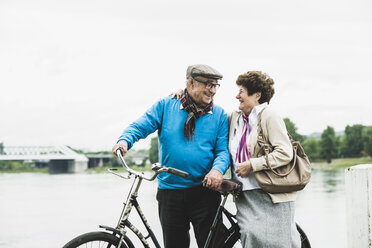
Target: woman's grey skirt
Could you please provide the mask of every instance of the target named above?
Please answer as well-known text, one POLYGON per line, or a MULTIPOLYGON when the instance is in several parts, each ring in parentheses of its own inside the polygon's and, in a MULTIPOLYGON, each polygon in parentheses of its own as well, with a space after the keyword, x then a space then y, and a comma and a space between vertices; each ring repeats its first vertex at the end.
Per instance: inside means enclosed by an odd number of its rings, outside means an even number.
POLYGON ((242 246, 246 248, 300 248, 301 246, 300 236, 296 228, 294 217, 295 207, 293 202, 272 203, 271 199, 268 194, 261 189, 255 189, 241 192, 236 200, 237 214, 237 218, 240 229, 242 246))

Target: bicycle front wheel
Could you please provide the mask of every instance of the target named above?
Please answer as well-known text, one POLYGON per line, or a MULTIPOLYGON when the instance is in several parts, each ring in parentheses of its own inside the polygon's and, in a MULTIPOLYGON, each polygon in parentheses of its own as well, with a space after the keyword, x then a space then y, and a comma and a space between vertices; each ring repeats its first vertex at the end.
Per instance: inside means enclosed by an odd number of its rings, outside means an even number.
MULTIPOLYGON (((95 247, 99 248, 103 247, 112 248, 119 248, 118 246, 119 242, 119 238, 113 234, 108 233, 104 232, 92 232, 84 234, 83 234, 73 239, 65 245, 64 244, 63 248, 71 248, 86 247, 95 248, 95 247)), ((120 247, 121 248, 128 248, 128 246, 127 245, 123 243, 120 247)), ((125 237, 126 241, 127 237, 125 237)))

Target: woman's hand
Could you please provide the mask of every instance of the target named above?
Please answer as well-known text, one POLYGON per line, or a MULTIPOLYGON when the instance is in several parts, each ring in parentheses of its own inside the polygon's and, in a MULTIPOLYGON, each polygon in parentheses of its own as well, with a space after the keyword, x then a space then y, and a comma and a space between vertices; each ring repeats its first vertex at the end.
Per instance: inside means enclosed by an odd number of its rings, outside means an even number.
POLYGON ((178 101, 180 99, 183 93, 183 91, 181 88, 180 90, 176 92, 172 92, 169 96, 172 98, 176 97, 178 101))
POLYGON ((248 160, 246 161, 241 163, 237 163, 235 172, 237 176, 243 177, 247 177, 248 175, 252 170, 252 166, 250 160, 248 160))

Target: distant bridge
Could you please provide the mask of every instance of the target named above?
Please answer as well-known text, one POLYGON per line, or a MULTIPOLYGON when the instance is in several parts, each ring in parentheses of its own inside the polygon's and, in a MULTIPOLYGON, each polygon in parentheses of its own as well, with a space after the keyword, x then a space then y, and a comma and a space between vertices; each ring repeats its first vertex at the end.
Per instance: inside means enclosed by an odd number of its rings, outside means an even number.
POLYGON ((11 160, 32 161, 38 164, 47 164, 49 168, 49 173, 77 173, 85 171, 88 167, 88 159, 85 155, 77 153, 70 148, 66 146, 5 146, 0 143, 0 160, 11 160))

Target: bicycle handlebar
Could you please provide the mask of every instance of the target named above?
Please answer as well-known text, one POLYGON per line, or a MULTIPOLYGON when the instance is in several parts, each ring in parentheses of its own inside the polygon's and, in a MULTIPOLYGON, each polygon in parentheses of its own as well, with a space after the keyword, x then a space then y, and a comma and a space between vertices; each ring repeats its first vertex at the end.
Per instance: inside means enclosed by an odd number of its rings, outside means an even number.
POLYGON ((186 172, 181 170, 170 167, 169 166, 167 172, 173 174, 184 178, 188 177, 189 173, 186 172))
POLYGON ((175 175, 180 176, 185 178, 189 176, 189 173, 186 172, 181 170, 170 167, 166 167, 161 165, 158 163, 156 163, 152 165, 152 170, 156 173, 150 177, 145 176, 142 172, 138 172, 130 168, 129 167, 126 163, 121 153, 120 148, 116 149, 116 153, 122 164, 129 174, 128 176, 124 176, 119 174, 115 172, 117 169, 111 169, 113 168, 108 169, 109 172, 120 177, 125 179, 129 179, 131 175, 133 175, 142 178, 146 180, 151 181, 155 179, 157 175, 163 172, 167 172, 175 175))

